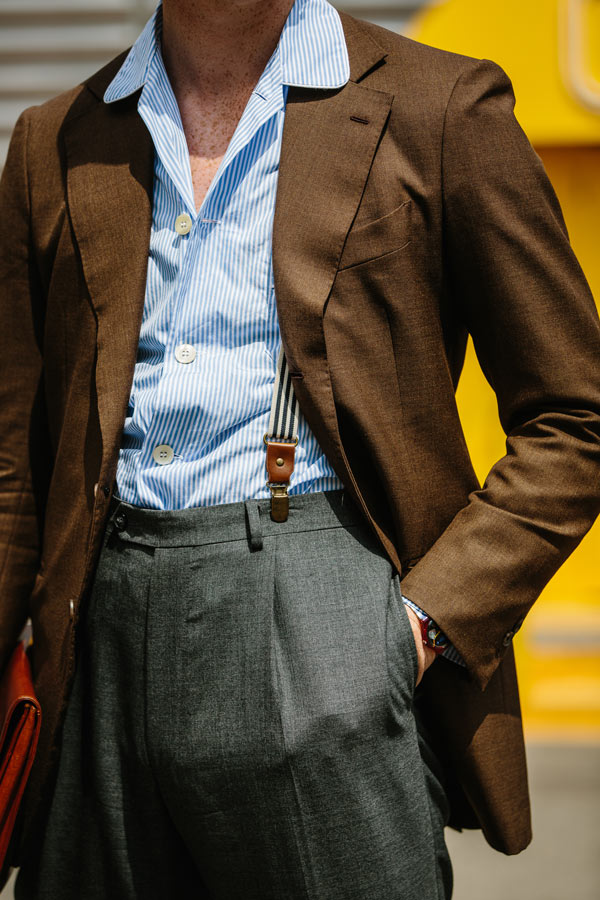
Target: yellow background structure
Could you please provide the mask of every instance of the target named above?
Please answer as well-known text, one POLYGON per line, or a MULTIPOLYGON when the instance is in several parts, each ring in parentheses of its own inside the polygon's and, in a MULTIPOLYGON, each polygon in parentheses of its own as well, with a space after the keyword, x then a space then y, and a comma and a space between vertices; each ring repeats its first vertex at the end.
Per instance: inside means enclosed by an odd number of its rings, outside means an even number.
MULTIPOLYGON (((415 16, 409 35, 426 43, 471 56, 492 59, 503 67, 513 82, 516 98, 516 116, 543 161, 560 201, 572 243, 598 304, 600 283, 600 0, 474 0, 438 0, 415 16)), ((525 727, 527 738, 600 741, 600 525, 598 521, 546 589, 528 617, 516 641, 525 727)), ((504 435, 499 425, 495 397, 482 376, 471 344, 458 393, 459 410, 478 476, 482 482, 491 466, 505 451, 504 435)))

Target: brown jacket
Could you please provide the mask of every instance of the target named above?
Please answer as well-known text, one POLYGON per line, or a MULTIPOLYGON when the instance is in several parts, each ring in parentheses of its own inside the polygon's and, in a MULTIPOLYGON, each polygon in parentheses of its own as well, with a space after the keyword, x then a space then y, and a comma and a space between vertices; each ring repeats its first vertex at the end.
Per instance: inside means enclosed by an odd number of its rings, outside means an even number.
MULTIPOLYGON (((301 408, 327 456, 403 576, 403 592, 437 619, 468 663, 468 671, 440 660, 427 672, 420 700, 448 767, 454 824, 481 825, 490 844, 508 853, 519 852, 531 838, 526 771, 511 638, 544 585, 588 530, 600 507, 600 326, 591 294, 570 246, 559 206, 542 166, 512 114, 514 99, 508 78, 496 64, 433 49, 343 14, 352 80, 340 90, 290 89, 282 148, 273 240, 275 286, 282 336, 301 408), (468 331, 472 333, 483 370, 496 391, 508 449, 480 489, 470 462, 454 400, 468 331)), ((136 110, 137 96, 106 106, 102 94, 123 60, 121 56, 87 83, 20 117, 1 182, 0 251, 0 553, 0 663, 4 662, 28 615, 33 619, 35 680, 43 709, 43 732, 22 818, 26 838, 42 820, 53 782, 60 726, 73 670, 78 618, 90 584, 113 486, 141 322, 151 215, 154 147, 136 110)))

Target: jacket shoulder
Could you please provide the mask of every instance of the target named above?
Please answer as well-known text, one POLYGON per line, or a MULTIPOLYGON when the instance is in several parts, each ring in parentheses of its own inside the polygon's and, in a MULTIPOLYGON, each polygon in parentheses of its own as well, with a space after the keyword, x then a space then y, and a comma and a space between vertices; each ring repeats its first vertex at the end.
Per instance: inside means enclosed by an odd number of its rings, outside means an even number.
MULTIPOLYGON (((93 113, 103 106, 102 99, 104 91, 122 64, 125 54, 121 54, 83 82, 38 106, 29 107, 21 114, 11 137, 8 159, 21 160, 26 169, 32 206, 39 220, 45 216, 53 218, 64 203, 66 188, 65 174, 67 167, 67 148, 64 134, 72 123, 89 113, 93 113)), ((98 137, 93 128, 89 130, 90 143, 97 141, 98 137)))
POLYGON ((102 99, 104 92, 118 71, 127 55, 127 49, 113 59, 78 85, 63 92, 40 105, 27 108, 22 115, 29 119, 32 130, 39 138, 44 134, 56 134, 67 121, 84 113, 93 105, 102 99))
POLYGON ((357 39, 374 43, 386 54, 385 60, 386 66, 401 67, 407 75, 414 74, 425 78, 425 82, 449 80, 453 83, 463 73, 481 64, 482 59, 435 47, 340 11, 340 16, 349 45, 356 44, 357 39))

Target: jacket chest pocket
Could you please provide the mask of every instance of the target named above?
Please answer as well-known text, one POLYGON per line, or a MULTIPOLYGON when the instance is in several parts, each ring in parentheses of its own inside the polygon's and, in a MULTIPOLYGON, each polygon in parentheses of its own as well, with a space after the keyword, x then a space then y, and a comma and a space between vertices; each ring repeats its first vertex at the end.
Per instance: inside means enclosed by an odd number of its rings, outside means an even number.
POLYGON ((411 217, 412 205, 409 198, 389 213, 381 217, 367 223, 351 229, 346 239, 338 267, 338 271, 381 257, 407 246, 411 239, 411 217))

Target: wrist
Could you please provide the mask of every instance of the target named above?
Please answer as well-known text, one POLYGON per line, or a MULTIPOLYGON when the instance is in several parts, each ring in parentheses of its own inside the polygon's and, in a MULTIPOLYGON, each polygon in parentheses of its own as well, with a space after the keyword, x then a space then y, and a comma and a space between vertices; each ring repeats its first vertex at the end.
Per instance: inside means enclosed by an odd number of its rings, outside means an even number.
POLYGON ((410 624, 413 635, 417 657, 418 670, 415 687, 419 684, 425 672, 435 660, 437 655, 433 650, 424 644, 421 633, 421 626, 419 616, 412 608, 405 604, 406 611, 410 624))
POLYGON ((420 625, 421 635, 424 646, 432 651, 436 655, 442 655, 447 649, 449 645, 449 640, 445 634, 429 616, 424 619, 420 619, 420 625))
POLYGON ((419 625, 420 636, 424 647, 433 652, 434 655, 441 655, 447 650, 450 645, 450 641, 434 620, 423 610, 403 595, 402 599, 406 606, 414 613, 419 625))

